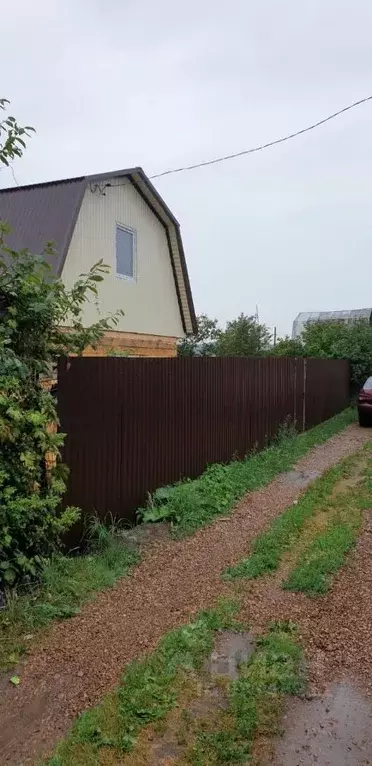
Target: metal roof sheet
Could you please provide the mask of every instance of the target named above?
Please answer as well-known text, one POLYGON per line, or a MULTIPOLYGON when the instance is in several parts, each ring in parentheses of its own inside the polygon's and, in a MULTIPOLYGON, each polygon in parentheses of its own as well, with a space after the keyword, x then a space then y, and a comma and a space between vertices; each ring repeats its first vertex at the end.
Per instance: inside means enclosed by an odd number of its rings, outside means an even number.
POLYGON ((4 189, 0 189, 0 219, 8 222, 12 228, 12 233, 6 237, 6 244, 15 250, 27 247, 29 251, 38 254, 42 253, 48 241, 54 241, 56 256, 47 258, 55 274, 61 275, 63 267, 85 191, 88 185, 95 182, 110 185, 109 180, 113 178, 128 177, 138 192, 144 199, 166 229, 170 255, 182 321, 187 335, 197 332, 197 324, 180 230, 179 223, 147 176, 140 167, 98 174, 4 189))
POLYGON ((15 188, 7 190, 0 190, 0 219, 8 222, 13 230, 6 238, 6 244, 15 250, 27 247, 29 251, 35 254, 41 254, 49 240, 55 242, 56 256, 47 259, 56 274, 61 275, 64 262, 78 214, 86 184, 84 177, 68 181, 15 188))

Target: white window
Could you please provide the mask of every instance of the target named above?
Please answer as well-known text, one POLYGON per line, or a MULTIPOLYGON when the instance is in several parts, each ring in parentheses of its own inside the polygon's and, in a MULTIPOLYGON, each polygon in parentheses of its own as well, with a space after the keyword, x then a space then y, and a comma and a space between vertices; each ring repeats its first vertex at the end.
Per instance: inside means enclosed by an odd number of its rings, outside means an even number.
POLYGON ((119 277, 130 279, 135 279, 136 251, 136 234, 135 230, 117 223, 116 228, 116 272, 119 277))

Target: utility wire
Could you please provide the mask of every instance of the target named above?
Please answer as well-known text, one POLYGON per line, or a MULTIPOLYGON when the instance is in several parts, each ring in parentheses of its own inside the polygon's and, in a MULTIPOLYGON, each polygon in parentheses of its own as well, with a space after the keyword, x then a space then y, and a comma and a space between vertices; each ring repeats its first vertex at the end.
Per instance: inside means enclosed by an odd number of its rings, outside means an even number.
POLYGON ((310 131, 324 124, 346 112, 360 105, 372 100, 372 95, 354 102, 321 120, 305 128, 280 138, 258 146, 245 150, 198 163, 187 166, 170 169, 150 176, 151 180, 168 175, 183 172, 223 162, 239 157, 254 153, 285 142, 310 131))

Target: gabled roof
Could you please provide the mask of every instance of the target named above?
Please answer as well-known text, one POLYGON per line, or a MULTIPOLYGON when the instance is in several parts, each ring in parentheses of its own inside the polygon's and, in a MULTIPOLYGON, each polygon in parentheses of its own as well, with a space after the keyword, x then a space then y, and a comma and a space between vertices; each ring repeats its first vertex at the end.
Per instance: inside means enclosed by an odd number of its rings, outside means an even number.
POLYGON ((85 176, 25 186, 0 189, 0 220, 7 220, 13 231, 7 238, 7 245, 16 250, 27 247, 30 252, 42 253, 47 241, 53 241, 56 249, 56 256, 49 260, 54 272, 60 277, 86 188, 93 183, 98 184, 101 191, 110 186, 110 180, 124 177, 128 178, 163 226, 166 232, 180 311, 185 332, 189 334, 196 332, 196 320, 179 223, 142 169, 139 167, 95 175, 85 176))

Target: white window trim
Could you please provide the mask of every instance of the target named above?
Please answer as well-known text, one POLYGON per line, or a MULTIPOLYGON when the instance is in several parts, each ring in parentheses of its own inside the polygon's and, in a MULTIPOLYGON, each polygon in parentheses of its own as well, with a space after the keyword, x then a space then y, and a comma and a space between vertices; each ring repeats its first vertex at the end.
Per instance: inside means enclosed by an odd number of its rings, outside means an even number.
POLYGON ((135 229, 129 226, 123 224, 116 220, 115 231, 115 267, 116 277, 130 282, 137 282, 137 233, 135 229), (118 228, 133 235, 133 276, 130 276, 118 273, 117 268, 117 254, 116 249, 117 245, 116 238, 116 229, 118 228))

